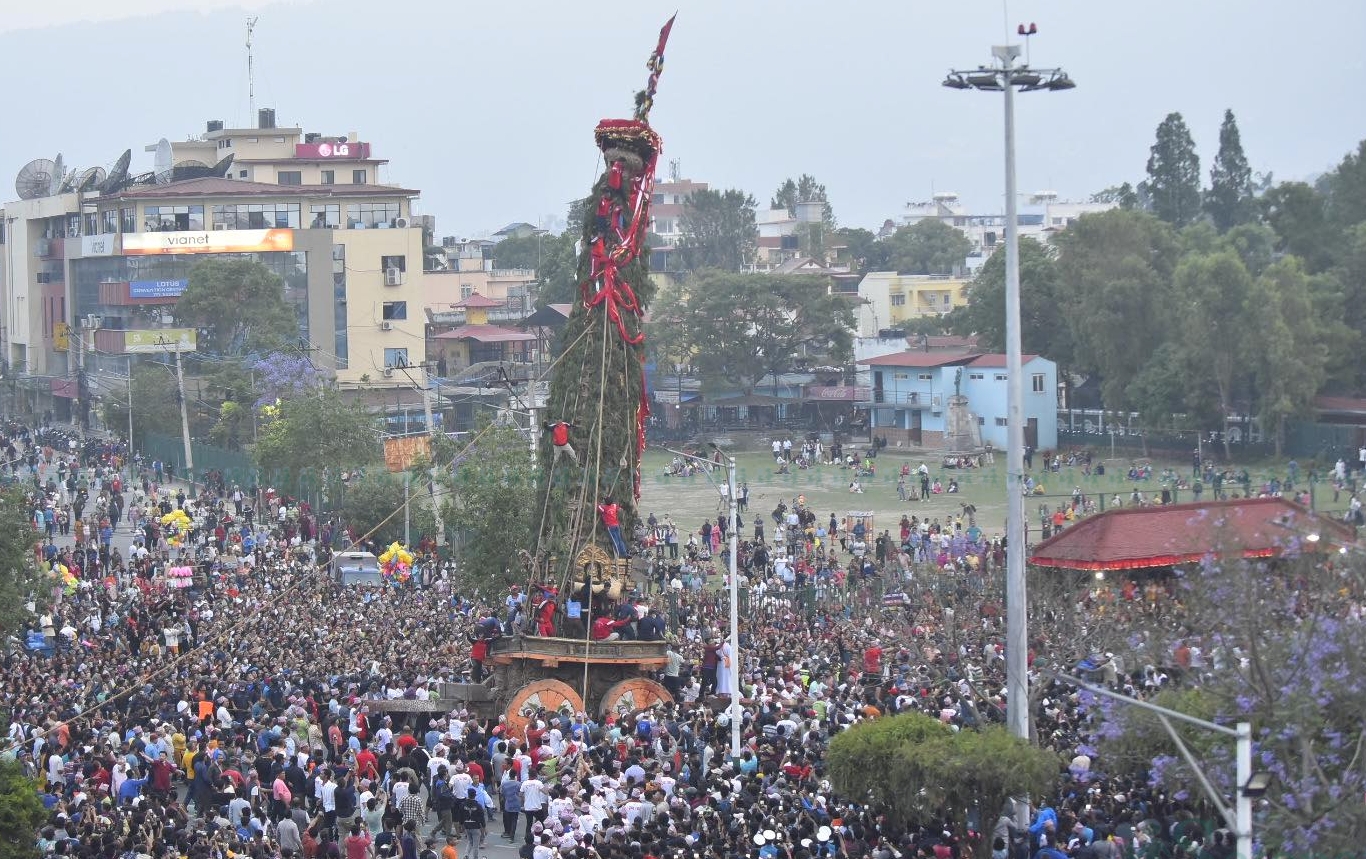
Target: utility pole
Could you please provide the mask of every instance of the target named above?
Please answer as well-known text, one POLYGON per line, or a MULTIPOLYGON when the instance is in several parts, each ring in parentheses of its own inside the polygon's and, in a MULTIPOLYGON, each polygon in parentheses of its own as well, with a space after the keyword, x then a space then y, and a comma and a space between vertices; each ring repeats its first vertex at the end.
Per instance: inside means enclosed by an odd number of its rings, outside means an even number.
POLYGON ((410 521, 410 492, 411 472, 405 469, 404 474, 404 546, 411 546, 410 521))
POLYGON ((133 459, 134 453, 133 430, 133 355, 126 355, 128 362, 127 390, 128 398, 128 434, 126 458, 129 473, 128 485, 132 486, 135 476, 133 459))
POLYGON ((180 345, 178 339, 175 345, 175 369, 180 409, 182 437, 185 462, 185 480, 193 485, 194 479, 194 466, 183 375, 180 345))
POLYGON ((736 478, 737 466, 734 456, 727 456, 727 477, 729 496, 730 545, 729 550, 730 573, 729 602, 730 644, 732 664, 728 675, 731 682, 729 711, 730 725, 730 748, 732 760, 738 765, 740 754, 742 713, 740 698, 740 654, 738 624, 738 542, 739 538, 737 485, 736 478))
POLYGON ((248 119, 249 127, 255 128, 258 124, 256 114, 254 91, 254 78, 252 44, 252 39, 254 28, 257 22, 257 17, 247 18, 246 29, 246 41, 249 96, 249 114, 248 119))

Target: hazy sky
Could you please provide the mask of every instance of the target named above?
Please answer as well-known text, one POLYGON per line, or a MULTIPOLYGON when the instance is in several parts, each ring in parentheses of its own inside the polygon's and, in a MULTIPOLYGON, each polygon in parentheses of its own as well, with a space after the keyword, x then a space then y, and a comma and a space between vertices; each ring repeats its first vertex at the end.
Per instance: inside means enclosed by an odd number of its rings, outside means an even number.
POLYGON ((52 0, 30 4, 7 3, 0 25, 0 60, 6 76, 6 133, 0 136, 0 187, 10 200, 13 174, 29 159, 64 153, 67 165, 109 164, 125 147, 134 149, 134 166, 151 166, 145 144, 202 133, 205 119, 247 122, 244 22, 248 8, 260 17, 255 36, 257 106, 276 107, 281 122, 332 135, 355 131, 392 163, 381 179, 422 189, 419 211, 437 215, 439 234, 473 235, 518 219, 536 223, 585 193, 597 170, 591 128, 602 117, 628 115, 658 28, 675 8, 680 12, 652 120, 686 178, 750 190, 763 206, 784 177, 810 171, 825 183, 841 224, 873 227, 936 190, 956 190, 978 212, 1001 208, 1001 96, 948 90, 939 85, 947 69, 988 63, 990 47, 1018 22, 1037 22, 1035 66, 1063 65, 1078 83, 1076 91, 1024 95, 1017 101, 1020 187, 1078 200, 1111 183, 1141 180, 1155 127, 1168 111, 1180 110, 1191 124, 1207 177, 1224 108, 1235 109, 1252 169, 1285 178, 1307 178, 1335 164, 1366 135, 1365 65, 1359 39, 1366 30, 1366 4, 1358 0, 1153 0, 1143 4, 1080 0, 969 0, 930 3, 922 0, 679 0, 675 3, 473 2, 466 0, 345 0, 229 3, 216 0, 52 0))

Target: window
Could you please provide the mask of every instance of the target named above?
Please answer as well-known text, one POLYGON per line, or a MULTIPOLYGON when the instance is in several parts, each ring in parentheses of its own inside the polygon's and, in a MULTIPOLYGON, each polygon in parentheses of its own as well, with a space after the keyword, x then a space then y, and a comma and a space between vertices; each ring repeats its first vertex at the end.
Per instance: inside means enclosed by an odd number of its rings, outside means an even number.
POLYGON ((896 381, 904 381, 909 380, 909 373, 901 373, 893 372, 893 379, 896 381))
POLYGON ((1036 373, 1031 375, 1031 388, 1034 393, 1043 393, 1045 390, 1045 374, 1041 373, 1036 373))
POLYGON ((970 381, 981 381, 985 378, 983 373, 970 373, 968 377, 970 381))
POLYGON ((114 209, 107 209, 100 213, 101 223, 101 234, 110 234, 117 233, 119 221, 118 210, 114 209))
POLYGON ((404 347, 397 348, 384 348, 384 366, 387 368, 406 368, 409 366, 408 361, 408 349, 404 347))
POLYGON ((979 426, 984 426, 985 422, 984 418, 982 416, 978 416, 976 419, 979 426))
POLYGON ((921 381, 932 381, 933 377, 932 374, 922 373, 923 374, 918 374, 917 379, 921 381))
POLYGON ((326 185, 330 185, 335 184, 335 170, 321 170, 321 184, 326 185))
POLYGON ((407 320, 407 301, 391 301, 389 302, 384 302, 382 310, 384 320, 407 320))
POLYGON ((239 171, 238 178, 243 179, 248 179, 248 171, 244 169, 239 171))
POLYGON ((334 287, 334 352, 337 358, 337 369, 344 369, 348 367, 349 352, 347 307, 346 252, 345 245, 334 243, 332 251, 332 264, 334 287))
POLYGON ((98 223, 98 217, 97 213, 92 212, 84 214, 83 235, 91 236, 99 234, 98 223))
POLYGON ((1003 417, 996 417, 995 420, 995 426, 1000 427, 1004 427, 1008 426, 1007 418, 1003 417))
POLYGON ((300 203, 265 203, 254 204, 216 205, 212 207, 212 222, 215 229, 237 229, 300 228, 300 203))
POLYGON ((65 231, 63 235, 66 237, 79 237, 81 234, 81 216, 78 214, 70 214, 67 219, 67 223, 65 231))
POLYGON ((228 138, 223 138, 218 141, 218 149, 232 148, 232 140, 228 138))
POLYGON ((1004 382, 1008 380, 1007 374, 994 374, 994 380, 998 382, 1004 382))
POLYGON ((390 269, 396 269, 402 272, 406 272, 406 257, 402 255, 381 256, 381 270, 387 271, 390 269))
POLYGON ((119 220, 120 232, 127 233, 133 233, 137 232, 137 228, 136 209, 132 207, 119 208, 119 220))
POLYGON ((652 193, 651 203, 661 205, 665 203, 665 195, 661 193, 652 193))
POLYGON ((370 202, 358 203, 348 203, 346 210, 347 228, 383 228, 392 227, 400 212, 400 206, 398 201, 374 203, 370 202))
POLYGON ((341 211, 340 204, 312 204, 310 208, 311 221, 310 228, 315 229, 331 228, 336 229, 341 227, 341 211))
POLYGON ((164 231, 197 231, 204 230, 204 207, 200 205, 193 206, 184 205, 180 206, 144 206, 144 229, 149 232, 164 231))
POLYGON ((944 305, 949 305, 951 302, 951 298, 950 294, 946 293, 942 296, 944 305))
POLYGON ((461 285, 460 290, 461 299, 468 299, 473 293, 473 287, 468 285, 461 285))
POLYGON ((363 185, 367 183, 367 171, 364 169, 356 169, 352 171, 352 184, 363 185))
POLYGON ((891 296, 891 306, 898 307, 905 306, 907 302, 905 294, 895 294, 891 296))
POLYGON ((301 185, 301 171, 277 171, 277 182, 281 185, 301 185))

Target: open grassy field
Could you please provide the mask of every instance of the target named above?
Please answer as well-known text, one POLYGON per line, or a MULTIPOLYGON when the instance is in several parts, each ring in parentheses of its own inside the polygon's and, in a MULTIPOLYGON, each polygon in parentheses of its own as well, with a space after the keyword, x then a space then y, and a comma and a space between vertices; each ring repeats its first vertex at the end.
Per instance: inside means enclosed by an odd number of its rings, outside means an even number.
MULTIPOLYGON (((940 469, 938 455, 915 456, 888 450, 876 459, 876 475, 862 479, 863 495, 848 492, 851 471, 830 464, 779 476, 769 453, 738 453, 738 481, 750 483, 750 511, 745 518, 747 534, 756 514, 763 516, 769 533, 773 532, 769 515, 781 500, 791 505, 794 498, 802 494, 823 522, 832 512, 842 519, 849 511, 873 511, 877 528, 894 530, 902 514, 945 518, 958 515, 964 502, 977 506, 977 521, 990 536, 1005 533, 1005 486, 1004 457, 997 457, 995 465, 963 471, 940 469), (901 463, 909 463, 913 471, 923 461, 946 486, 950 476, 958 477, 960 493, 932 495, 928 501, 899 502, 896 487, 901 463)), ((666 476, 662 471, 673 455, 658 449, 649 449, 643 460, 641 516, 671 514, 681 529, 696 530, 705 518, 723 513, 717 492, 704 474, 685 477, 666 476)), ((1044 486, 1046 497, 1028 500, 1026 508, 1032 535, 1038 523, 1038 505, 1046 502, 1051 506, 1066 502, 1076 486, 1089 495, 1105 493, 1107 500, 1118 492, 1127 500, 1135 485, 1125 477, 1127 463, 1110 463, 1105 476, 1083 475, 1081 469, 1064 467, 1056 474, 1042 474, 1036 458, 1034 476, 1044 486)), ((1138 483, 1139 490, 1149 496, 1161 489, 1156 480, 1138 483)), ((1158 475, 1164 467, 1183 468, 1179 463, 1153 463, 1158 475)), ((725 481, 724 469, 712 473, 713 480, 725 481)), ((1192 500, 1189 493, 1181 493, 1180 501, 1192 500)))

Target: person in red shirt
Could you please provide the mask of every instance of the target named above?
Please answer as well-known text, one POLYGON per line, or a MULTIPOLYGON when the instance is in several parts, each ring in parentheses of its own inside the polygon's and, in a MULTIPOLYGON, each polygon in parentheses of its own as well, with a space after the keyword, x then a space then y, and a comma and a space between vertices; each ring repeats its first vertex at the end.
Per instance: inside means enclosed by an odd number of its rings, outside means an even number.
POLYGON ((881 665, 882 647, 874 645, 865 650, 863 655, 864 669, 867 674, 877 675, 881 675, 881 665))
POLYGON ((417 746, 418 742, 412 733, 412 728, 409 726, 405 726, 400 734, 395 741, 404 755, 417 746))
POLYGON ((544 429, 551 433, 552 445, 555 451, 554 462, 558 462, 560 456, 567 456, 573 465, 578 466, 577 454, 570 443, 569 434, 570 429, 577 429, 577 425, 561 420, 544 424, 544 429))
POLYGON ((620 507, 613 500, 611 496, 607 496, 597 507, 601 520, 611 539, 615 553, 618 558, 625 558, 630 555, 622 536, 620 517, 620 507))
POLYGON ((377 758, 373 751, 367 746, 362 748, 360 752, 356 755, 356 767, 359 777, 363 779, 378 779, 377 758))

